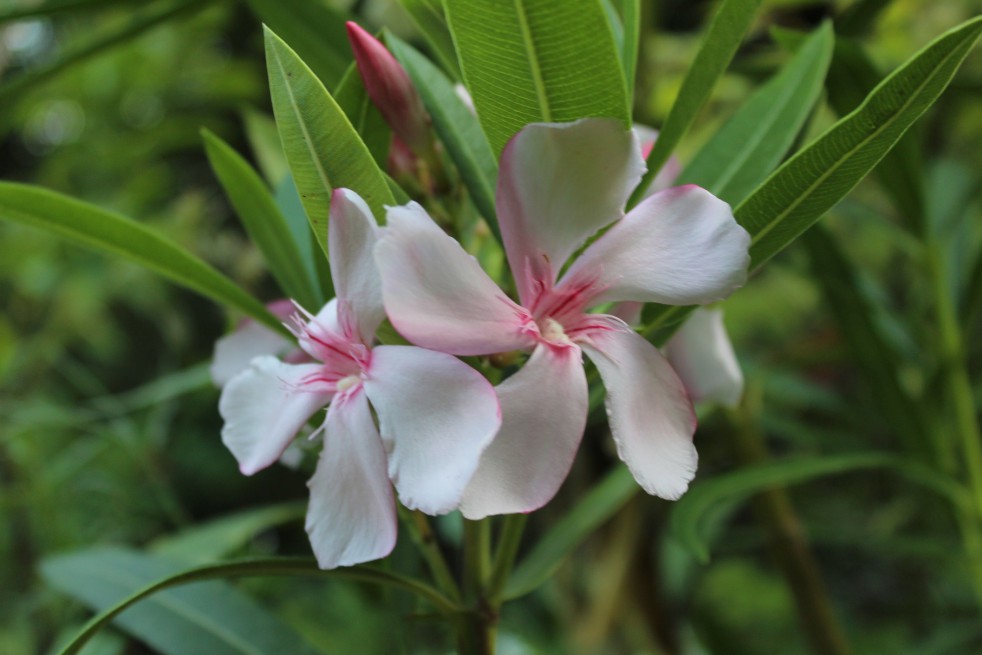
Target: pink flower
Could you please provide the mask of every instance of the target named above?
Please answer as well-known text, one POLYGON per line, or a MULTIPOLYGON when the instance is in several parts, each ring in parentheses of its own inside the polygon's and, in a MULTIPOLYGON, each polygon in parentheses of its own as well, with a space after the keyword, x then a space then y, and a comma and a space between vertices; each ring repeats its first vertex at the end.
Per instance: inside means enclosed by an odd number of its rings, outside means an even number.
MULTIPOLYGON (((239 323, 234 331, 216 340, 210 372, 213 383, 218 387, 223 387, 236 375, 248 367, 254 357, 271 354, 283 356, 289 361, 300 361, 304 356, 304 352, 299 350, 295 342, 288 339, 281 334, 252 319, 247 318, 239 323)), ((296 310, 292 302, 286 299, 281 299, 267 304, 267 308, 273 315, 282 320, 287 320, 296 310)))
POLYGON ((607 389, 607 411, 618 452, 645 491, 669 499, 679 498, 696 472, 697 456, 692 441, 696 418, 683 385, 660 352, 613 315, 587 313, 588 308, 619 300, 699 305, 721 299, 745 281, 750 236, 736 223, 729 206, 695 185, 665 190, 644 200, 625 217, 622 209, 645 169, 637 138, 610 119, 586 119, 567 124, 528 125, 509 142, 502 156, 496 200, 502 236, 520 302, 513 302, 480 268, 478 264, 415 203, 389 209, 388 225, 376 249, 386 310, 395 328, 417 345, 459 355, 483 355, 521 349, 533 351, 525 366, 498 387, 504 423, 463 496, 461 509, 468 518, 534 510, 550 500, 568 473, 583 433, 588 407, 587 383, 582 364, 583 351, 594 361, 607 389), (608 230, 582 251, 560 277, 566 263, 594 233, 608 226, 608 230))
POLYGON ((405 506, 431 514, 446 513, 456 508, 484 450, 500 426, 500 410, 492 386, 476 371, 449 355, 411 346, 373 346, 375 330, 384 318, 380 282, 372 257, 379 231, 365 202, 353 192, 339 189, 333 193, 329 229, 330 266, 338 295, 316 315, 293 316, 299 345, 316 363, 286 364, 269 355, 257 357, 225 386, 218 406, 225 423, 221 436, 247 476, 274 463, 309 418, 329 404, 323 430, 325 444, 310 484, 311 498, 305 525, 321 568, 354 564, 386 556, 395 545, 396 513, 390 479, 405 506), (377 429, 369 403, 378 417, 377 429))

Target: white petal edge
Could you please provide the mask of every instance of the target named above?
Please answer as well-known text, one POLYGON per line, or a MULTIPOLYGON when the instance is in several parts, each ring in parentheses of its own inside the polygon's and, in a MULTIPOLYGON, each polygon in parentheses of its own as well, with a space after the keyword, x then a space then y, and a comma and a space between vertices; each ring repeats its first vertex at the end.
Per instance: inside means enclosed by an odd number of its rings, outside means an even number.
POLYGON ((328 246, 330 258, 330 266, 339 306, 339 311, 344 317, 343 323, 349 323, 363 343, 370 344, 377 328, 385 318, 380 281, 373 253, 379 234, 379 229, 367 204, 356 192, 338 187, 332 194, 330 213, 328 246))
POLYGON ((288 365, 271 356, 261 356, 254 359, 246 370, 233 377, 223 389, 219 402, 219 411, 225 422, 222 431, 222 440, 236 458, 243 474, 250 475, 268 466, 277 460, 300 429, 314 413, 330 401, 331 394, 307 391, 300 385, 304 378, 319 371, 321 367, 315 364, 288 365))
POLYGON ((484 453, 477 471, 466 490, 461 507, 464 517, 476 520, 491 515, 530 512, 543 506, 554 497, 570 470, 583 435, 588 411, 588 392, 580 349, 574 346, 560 349, 540 344, 522 369, 496 387, 502 408, 503 424, 497 436, 484 453))
POLYGON ((422 347, 458 355, 481 355, 512 350, 532 345, 532 338, 522 331, 527 319, 527 312, 510 300, 482 269, 476 260, 437 226, 421 206, 410 202, 409 205, 388 208, 387 223, 375 252, 382 280, 385 308, 394 327, 411 342, 422 347))
POLYGON ((363 390, 358 390, 337 396, 328 411, 323 449, 314 474, 308 483, 311 495, 305 525, 312 548, 321 569, 352 565, 385 557, 395 546, 397 535, 397 523, 394 497, 386 472, 385 453, 363 390))
POLYGON ((671 500, 678 499, 687 489, 696 472, 698 457, 692 439, 697 424, 692 405, 681 382, 667 361, 656 348, 615 317, 603 317, 609 329, 592 334, 587 342, 579 342, 597 368, 606 387, 606 407, 610 426, 619 457, 626 463, 633 476, 647 493, 671 500))
POLYGON ((551 287, 566 260, 595 232, 622 217, 627 199, 641 178, 645 168, 636 136, 618 121, 612 119, 588 118, 569 123, 544 123, 528 125, 512 138, 502 152, 496 199, 500 229, 522 304, 529 306, 541 284, 551 287))
POLYGON ((594 280, 597 287, 604 289, 593 302, 618 301, 655 302, 676 305, 703 304, 723 299, 745 282, 749 258, 750 235, 735 221, 730 206, 700 187, 689 185, 659 192, 642 201, 626 216, 586 249, 569 270, 562 283, 584 279, 594 280))
POLYGON ((665 354, 694 401, 709 401, 732 407, 738 405, 743 394, 744 378, 723 322, 723 311, 718 309, 697 308, 664 346, 665 354))
POLYGON ((479 373, 451 355, 409 346, 379 346, 374 349, 364 388, 378 416, 382 439, 388 453, 388 472, 405 506, 432 515, 447 513, 458 506, 464 490, 476 470, 481 455, 501 426, 501 415, 497 397, 491 384, 479 373))
POLYGON ((216 340, 212 361, 209 369, 213 383, 220 388, 225 386, 233 377, 246 369, 254 358, 261 355, 282 355, 297 345, 279 333, 253 320, 246 320, 236 330, 216 340))

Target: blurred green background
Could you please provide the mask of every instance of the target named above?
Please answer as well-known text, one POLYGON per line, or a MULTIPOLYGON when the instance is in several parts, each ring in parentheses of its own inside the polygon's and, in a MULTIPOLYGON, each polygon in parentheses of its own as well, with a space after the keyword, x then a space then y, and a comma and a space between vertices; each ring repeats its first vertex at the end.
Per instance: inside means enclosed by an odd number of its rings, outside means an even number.
MULTIPOLYGON (((212 346, 236 316, 137 267, 82 249, 30 228, 0 225, 0 653, 46 653, 89 614, 39 579, 38 564, 49 555, 96 544, 151 545, 164 536, 238 510, 306 499, 305 472, 276 467, 253 478, 241 477, 219 438, 218 394, 206 374, 212 346)), ((138 3, 110 2, 0 24, 0 178, 41 185, 134 217, 190 249, 267 302, 279 294, 244 234, 210 170, 198 133, 201 127, 214 131, 251 158, 242 118, 247 107, 269 113, 260 24, 246 2, 201 2, 132 39, 26 87, 16 82, 132 19, 138 3)), ((715 532, 711 564, 699 565, 665 533, 669 503, 639 496, 582 548, 543 590, 505 609, 501 653, 710 653, 728 655, 810 652, 799 627, 790 591, 768 551, 768 540, 751 506, 741 507, 715 532)), ((867 470, 789 488, 790 497, 853 653, 982 653, 980 610, 964 570, 956 524, 935 497, 888 473, 867 470)), ((773 457, 875 450, 901 451, 899 438, 842 330, 806 249, 799 243, 726 303, 727 323, 773 457)), ((922 262, 882 186, 871 177, 824 220, 857 270, 859 285, 896 354, 903 386, 930 399, 935 384, 937 331, 930 319, 933 291, 920 273, 922 262)), ((965 288, 982 236, 979 200, 982 141, 982 57, 975 51, 941 100, 918 125, 910 143, 923 153, 929 218, 944 246, 954 285, 965 288)), ((327 653, 449 652, 443 631, 401 598, 337 582, 252 579, 241 585, 327 653)), ((669 110, 713 3, 667 0, 648 4, 635 114, 639 121, 657 126, 669 110)), ((678 153, 683 160, 691 156, 783 56, 767 33, 772 25, 807 30, 828 16, 844 16, 855 3, 770 0, 748 41, 678 153)), ((895 0, 887 5, 859 38, 884 75, 935 36, 981 9, 970 0, 895 0)), ((697 483, 745 464, 731 416, 707 409, 697 436, 702 462, 697 483)), ((616 461, 597 439, 587 442, 561 496, 529 523, 533 537, 616 461)), ((300 520, 290 520, 248 538, 234 553, 308 553, 300 520)), ((356 2, 347 8, 369 25, 389 24, 411 39, 412 25, 390 2, 356 2)), ((148 647, 109 635, 93 653, 145 653, 148 647)), ((816 135, 836 118, 830 108, 812 118, 809 134, 816 135)), ((971 339, 976 399, 980 399, 978 338, 971 339)), ((440 524, 449 543, 455 538, 454 518, 440 524)), ((30 3, 0 0, 2 12, 30 3)), ((404 542, 394 558, 412 562, 404 542)), ((981 334, 977 315, 965 334, 981 334)))

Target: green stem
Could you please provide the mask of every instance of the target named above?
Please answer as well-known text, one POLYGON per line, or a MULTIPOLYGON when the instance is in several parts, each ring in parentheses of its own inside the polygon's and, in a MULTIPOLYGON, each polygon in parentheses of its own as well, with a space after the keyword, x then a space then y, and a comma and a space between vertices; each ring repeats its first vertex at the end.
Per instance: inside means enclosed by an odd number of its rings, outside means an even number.
POLYGON ((527 514, 513 514, 505 517, 495 554, 491 575, 488 585, 488 597, 493 604, 500 604, 505 586, 512 571, 527 520, 527 514))
POLYGON ((487 586, 491 571, 490 542, 490 521, 486 519, 477 521, 464 520, 464 565, 463 586, 464 596, 470 607, 462 614, 458 623, 458 649, 461 655, 492 655, 494 651, 495 635, 499 605, 490 601, 487 594, 487 586))
POLYGON ((399 505, 399 513, 404 525, 409 531, 412 539, 427 564, 437 588, 453 601, 459 602, 461 596, 459 587, 451 572, 427 517, 420 512, 406 509, 399 505))

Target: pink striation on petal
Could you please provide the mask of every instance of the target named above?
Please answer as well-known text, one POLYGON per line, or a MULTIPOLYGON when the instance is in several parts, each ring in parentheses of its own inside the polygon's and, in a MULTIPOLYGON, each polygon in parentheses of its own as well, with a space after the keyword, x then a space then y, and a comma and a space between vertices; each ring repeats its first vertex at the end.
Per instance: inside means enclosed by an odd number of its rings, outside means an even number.
POLYGON ((479 519, 490 515, 527 512, 540 508, 553 498, 569 471, 582 437, 588 411, 588 394, 580 349, 575 346, 559 347, 544 344, 538 346, 525 366, 497 387, 502 409, 503 424, 497 436, 482 456, 479 466, 464 495, 460 510, 468 519, 479 519))
POLYGON ((500 407, 493 387, 482 375, 451 355, 409 346, 379 346, 373 350, 372 364, 364 383, 365 390, 378 416, 382 438, 388 452, 388 471, 404 506, 433 515, 447 513, 458 506, 465 487, 476 469, 481 455, 496 433, 501 423, 500 407))
POLYGON ((509 141, 502 154, 496 198, 500 226, 509 261, 523 305, 530 306, 538 289, 551 287, 566 260, 596 231, 621 218, 626 201, 645 169, 635 136, 617 121, 610 119, 589 118, 570 123, 528 125, 509 141))
POLYGON ((315 364, 287 365, 270 356, 261 356, 254 359, 248 368, 234 377, 223 389, 219 403, 219 411, 225 422, 222 431, 222 440, 238 461, 243 474, 251 475, 276 461, 299 430, 315 412, 330 401, 333 389, 330 385, 308 383, 318 378, 323 367, 315 364))
POLYGON ((672 500, 679 498, 686 490, 696 471, 698 457, 692 441, 696 425, 695 415, 691 403, 681 382, 661 353, 621 321, 613 317, 598 315, 596 321, 605 323, 604 329, 599 329, 577 341, 599 370, 607 392, 606 405, 610 425, 618 453, 642 488, 650 494, 672 500))
POLYGON ((320 456, 315 473, 309 482, 310 498, 305 527, 320 568, 325 569, 352 565, 385 557, 391 552, 396 542, 397 528, 395 502, 386 471, 385 453, 363 390, 352 390, 337 397, 328 410, 324 448, 320 456))
POLYGON ((435 224, 422 207, 414 202, 404 206, 388 208, 387 226, 374 252, 381 275, 385 307, 393 326, 410 341, 422 347, 459 355, 481 355, 529 347, 535 343, 528 330, 534 331, 529 313, 509 299, 480 267, 477 261, 435 224))

